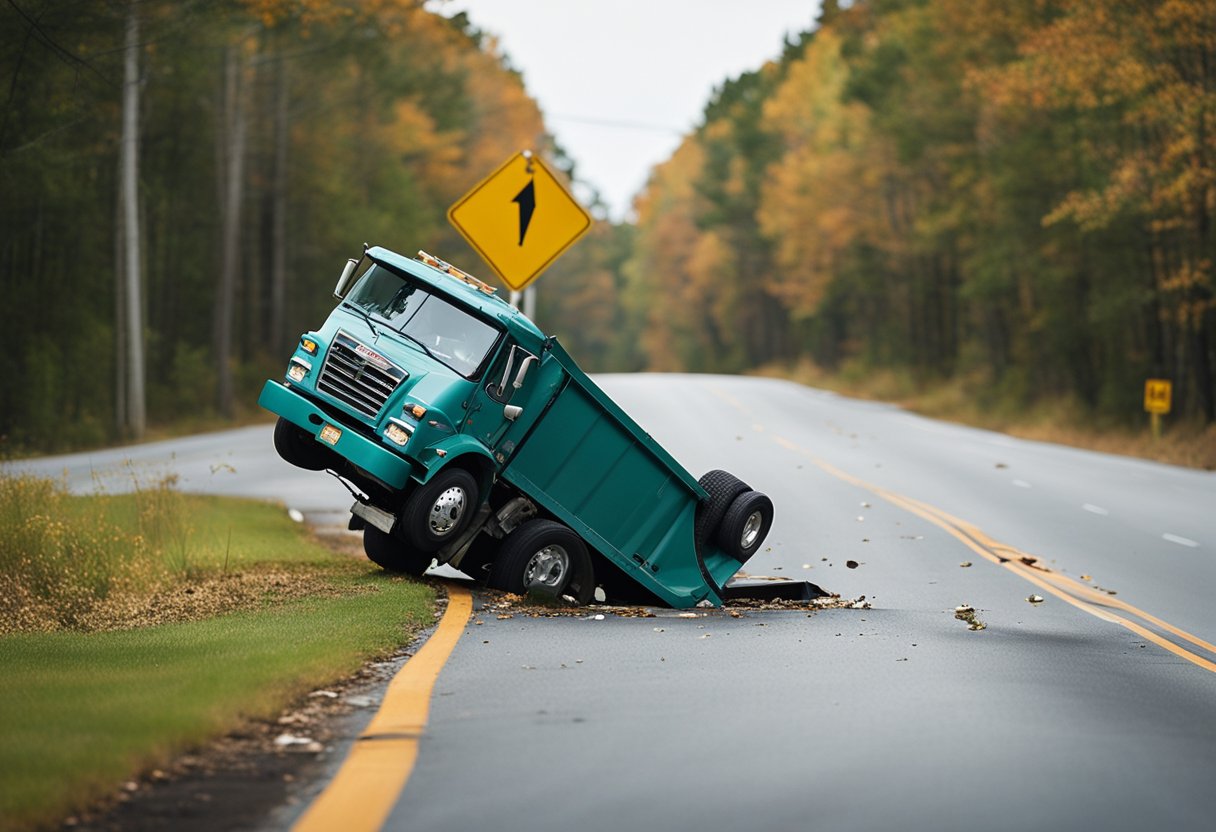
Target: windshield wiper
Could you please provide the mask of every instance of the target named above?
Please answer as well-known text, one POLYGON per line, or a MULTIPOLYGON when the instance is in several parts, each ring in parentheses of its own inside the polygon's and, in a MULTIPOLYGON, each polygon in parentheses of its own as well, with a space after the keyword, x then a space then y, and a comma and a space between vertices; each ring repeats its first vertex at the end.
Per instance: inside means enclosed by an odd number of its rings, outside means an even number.
POLYGON ((368 324, 375 338, 378 340, 379 334, 371 316, 364 308, 353 303, 343 300, 342 306, 353 310, 364 318, 368 324))
POLYGON ((400 334, 419 346, 431 358, 447 366, 446 362, 442 361, 423 341, 403 330, 399 330, 400 334))

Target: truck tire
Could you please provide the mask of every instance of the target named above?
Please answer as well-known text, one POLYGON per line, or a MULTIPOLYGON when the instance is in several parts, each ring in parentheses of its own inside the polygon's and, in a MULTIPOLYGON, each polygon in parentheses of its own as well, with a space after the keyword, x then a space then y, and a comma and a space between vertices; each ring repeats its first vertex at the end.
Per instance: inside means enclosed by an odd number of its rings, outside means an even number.
POLYGON ((370 560, 387 571, 422 576, 434 560, 429 554, 421 554, 409 551, 403 542, 373 526, 368 525, 364 527, 363 542, 365 553, 370 560))
POLYGON ((412 548, 421 553, 432 553, 460 535, 476 513, 479 503, 479 489, 476 481, 470 473, 462 468, 454 467, 441 470, 426 484, 414 489, 406 501, 400 518, 399 529, 412 548))
POLYGON ((534 519, 526 522, 505 539, 491 568, 489 583, 492 587, 516 594, 536 593, 556 599, 566 596, 572 597, 577 605, 586 605, 593 597, 595 588, 593 567, 587 547, 579 536, 565 525, 548 519, 534 519))
POLYGON ((774 511, 772 502, 765 494, 755 491, 749 490, 736 497, 727 510, 718 529, 717 538, 720 548, 741 563, 745 562, 757 551, 767 535, 772 523, 774 511))
POLYGON ((331 451, 317 443, 312 435, 284 418, 279 416, 274 429, 274 446, 281 458, 295 466, 308 470, 320 471, 332 466, 334 462, 334 456, 331 451))
POLYGON ((737 496, 750 489, 748 485, 724 470, 710 470, 697 481, 710 495, 697 506, 694 527, 694 542, 698 551, 712 539, 728 509, 737 496))

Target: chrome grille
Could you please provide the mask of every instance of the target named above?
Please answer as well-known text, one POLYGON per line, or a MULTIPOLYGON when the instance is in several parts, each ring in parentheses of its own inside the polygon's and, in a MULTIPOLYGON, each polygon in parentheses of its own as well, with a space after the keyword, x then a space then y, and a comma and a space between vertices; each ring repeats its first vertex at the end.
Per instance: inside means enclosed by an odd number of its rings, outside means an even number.
POLYGON ((318 390, 343 402, 368 417, 375 417, 384 406, 389 396, 408 374, 369 348, 344 333, 339 332, 328 352, 317 384, 318 390))

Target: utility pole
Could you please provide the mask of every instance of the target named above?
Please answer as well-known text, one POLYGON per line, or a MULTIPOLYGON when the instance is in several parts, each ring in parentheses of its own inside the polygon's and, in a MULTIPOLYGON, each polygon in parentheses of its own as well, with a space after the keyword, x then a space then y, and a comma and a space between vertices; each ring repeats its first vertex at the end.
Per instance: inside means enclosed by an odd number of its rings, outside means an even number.
POLYGON ((142 314, 141 249, 138 198, 139 101, 140 97, 139 58, 139 22, 136 1, 129 2, 126 25, 120 166, 123 242, 123 263, 125 278, 127 371, 126 376, 127 402, 126 419, 131 438, 141 439, 146 429, 145 368, 142 314))

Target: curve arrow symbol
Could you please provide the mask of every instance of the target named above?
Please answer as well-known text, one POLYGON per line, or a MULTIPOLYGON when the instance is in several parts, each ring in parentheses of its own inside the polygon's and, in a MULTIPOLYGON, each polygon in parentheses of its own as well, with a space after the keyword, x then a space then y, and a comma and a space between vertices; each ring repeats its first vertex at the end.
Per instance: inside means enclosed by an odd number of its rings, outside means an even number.
POLYGON ((528 184, 513 198, 512 202, 517 203, 519 207, 519 245, 522 246, 535 210, 535 197, 534 180, 529 180, 528 184))

